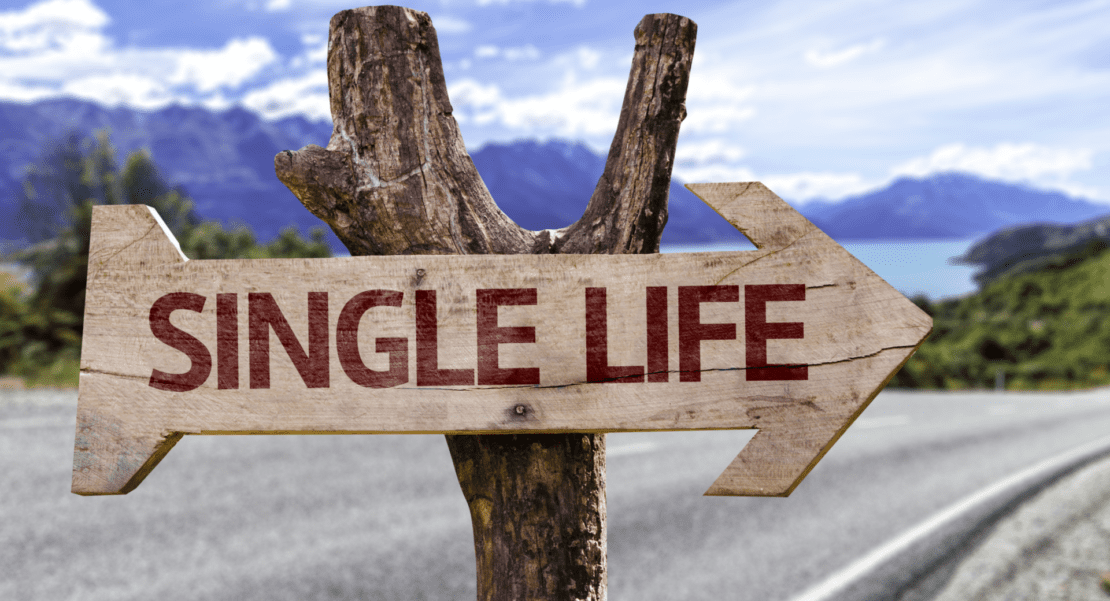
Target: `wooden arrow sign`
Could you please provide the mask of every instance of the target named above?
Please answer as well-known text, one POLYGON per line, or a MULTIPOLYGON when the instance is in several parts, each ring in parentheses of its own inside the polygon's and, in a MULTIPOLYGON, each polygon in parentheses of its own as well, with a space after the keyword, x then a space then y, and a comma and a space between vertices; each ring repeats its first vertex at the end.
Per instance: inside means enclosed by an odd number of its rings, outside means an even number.
POLYGON ((928 316, 760 183, 688 185, 757 246, 754 251, 634 255, 492 255, 188 261, 153 209, 140 205, 95 207, 93 215, 72 489, 77 495, 123 494, 135 488, 183 434, 320 434, 581 432, 759 428, 756 435, 705 494, 779 496, 789 494, 916 349, 933 326, 928 316))

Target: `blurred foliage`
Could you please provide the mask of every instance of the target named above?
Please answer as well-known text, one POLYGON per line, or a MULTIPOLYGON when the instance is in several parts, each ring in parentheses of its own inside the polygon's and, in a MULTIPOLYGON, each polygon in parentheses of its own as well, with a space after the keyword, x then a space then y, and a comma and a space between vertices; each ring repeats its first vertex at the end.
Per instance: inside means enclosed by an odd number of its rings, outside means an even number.
POLYGON ((47 149, 39 162, 28 169, 17 199, 19 225, 32 245, 4 259, 16 261, 30 270, 30 283, 26 285, 11 277, 0 279, 0 373, 22 377, 28 385, 75 386, 77 382, 86 282, 92 206, 110 204, 145 204, 155 208, 190 259, 315 257, 331 257, 322 228, 315 229, 307 241, 291 226, 268 244, 260 244, 245 225, 229 229, 216 222, 200 221, 192 201, 182 189, 168 186, 149 154, 140 150, 130 154, 120 169, 107 132, 99 132, 94 139, 72 134, 47 149))
POLYGON ((891 386, 911 388, 950 389, 993 388, 1001 373, 1007 390, 1055 390, 1094 387, 1110 383, 1110 299, 1110 255, 1105 244, 1094 243, 1074 251, 1041 259, 1035 269, 995 279, 973 296, 933 303, 922 297, 913 301, 934 318, 934 331, 892 381, 891 386))

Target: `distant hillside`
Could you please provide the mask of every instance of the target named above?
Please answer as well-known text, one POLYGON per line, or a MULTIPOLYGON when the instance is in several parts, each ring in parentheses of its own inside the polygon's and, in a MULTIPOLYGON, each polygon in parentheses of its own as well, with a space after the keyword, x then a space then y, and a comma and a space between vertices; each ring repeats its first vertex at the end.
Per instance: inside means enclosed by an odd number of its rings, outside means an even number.
POLYGON ((1048 265, 1060 262, 1062 258, 1088 255, 1110 247, 1110 216, 1106 216, 1074 225, 1036 224, 1004 229, 974 244, 958 261, 965 264, 982 266, 982 270, 974 276, 981 286, 1003 276, 1034 271, 1048 265))
POLYGON ((471 153, 472 159, 498 206, 519 225, 530 230, 555 229, 570 225, 581 216, 604 168, 605 158, 594 154, 585 144, 556 141, 542 143, 527 140, 506 144, 489 144, 471 153))
POLYGON ((1110 213, 1110 207, 1072 198, 1061 193, 1039 190, 1023 186, 987 180, 962 173, 943 173, 924 178, 900 178, 886 188, 833 203, 820 202, 803 205, 800 212, 836 240, 921 239, 967 238, 990 233, 1006 227, 1036 222, 1065 224, 1079 222, 1110 213))
MULTIPOLYGON (((149 112, 123 108, 107 108, 90 102, 55 98, 31 104, 0 102, 0 239, 14 240, 21 237, 14 221, 14 193, 29 164, 39 158, 46 145, 73 131, 86 135, 107 127, 122 159, 134 149, 148 148, 168 181, 184 187, 197 203, 198 211, 204 218, 248 223, 264 241, 272 238, 284 227, 293 223, 304 232, 321 223, 274 177, 273 158, 279 151, 313 143, 326 145, 331 133, 331 124, 295 117, 273 122, 262 121, 256 114, 237 107, 219 113, 201 108, 173 106, 149 112)), ((333 246, 342 247, 333 237, 333 246)))
POLYGON ((934 331, 890 383, 897 387, 950 389, 993 388, 1002 383, 1009 390, 1051 390, 1085 388, 1110 384, 1110 321, 1105 318, 1110 308, 1110 251, 1096 245, 1071 254, 1063 253, 1023 273, 1001 275, 970 296, 933 303, 922 298, 914 299, 934 320, 934 331))

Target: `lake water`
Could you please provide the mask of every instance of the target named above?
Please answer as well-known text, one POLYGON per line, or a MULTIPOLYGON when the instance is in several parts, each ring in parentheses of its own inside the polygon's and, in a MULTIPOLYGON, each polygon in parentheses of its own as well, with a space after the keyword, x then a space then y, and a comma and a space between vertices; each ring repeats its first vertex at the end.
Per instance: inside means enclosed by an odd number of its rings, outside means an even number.
MULTIPOLYGON (((963 255, 977 239, 950 240, 859 242, 842 243, 848 251, 893 286, 907 296, 923 294, 933 300, 966 295, 978 290, 972 278, 978 267, 950 264, 950 258, 963 255)), ((704 246, 663 245, 662 252, 681 252, 747 250, 755 247, 749 246, 726 245, 704 246)))

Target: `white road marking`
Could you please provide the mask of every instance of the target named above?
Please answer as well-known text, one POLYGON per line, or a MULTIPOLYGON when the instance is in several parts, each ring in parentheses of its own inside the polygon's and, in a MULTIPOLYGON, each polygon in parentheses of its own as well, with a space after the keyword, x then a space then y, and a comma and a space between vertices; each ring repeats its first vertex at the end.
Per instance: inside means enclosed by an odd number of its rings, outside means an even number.
POLYGON ((988 500, 1012 489, 1028 485, 1028 481, 1036 480, 1048 474, 1110 451, 1110 435, 1042 461, 970 495, 935 514, 928 519, 827 577, 819 583, 794 597, 790 601, 822 601, 829 598, 848 587, 863 576, 968 511, 988 500))

